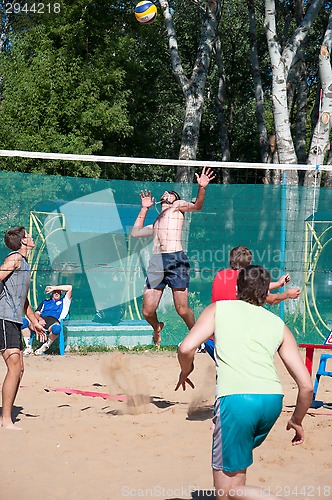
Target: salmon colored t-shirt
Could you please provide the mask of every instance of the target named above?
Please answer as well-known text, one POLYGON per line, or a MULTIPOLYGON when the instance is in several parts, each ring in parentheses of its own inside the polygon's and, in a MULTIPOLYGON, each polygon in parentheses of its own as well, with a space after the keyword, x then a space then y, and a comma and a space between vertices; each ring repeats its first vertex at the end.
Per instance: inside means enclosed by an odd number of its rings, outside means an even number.
POLYGON ((212 287, 212 303, 216 302, 220 300, 237 300, 237 280, 240 270, 234 270, 230 268, 223 270, 219 271, 215 277, 212 287))

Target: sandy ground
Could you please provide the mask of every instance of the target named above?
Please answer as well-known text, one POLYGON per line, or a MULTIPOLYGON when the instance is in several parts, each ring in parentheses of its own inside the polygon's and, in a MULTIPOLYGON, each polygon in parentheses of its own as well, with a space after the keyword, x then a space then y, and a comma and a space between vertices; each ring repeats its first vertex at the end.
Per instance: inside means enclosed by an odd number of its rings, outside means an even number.
MULTIPOLYGON (((211 448, 211 414, 214 396, 214 366, 208 354, 197 354, 196 368, 192 378, 196 386, 195 390, 173 392, 179 371, 175 353, 161 352, 149 352, 136 354, 115 352, 101 354, 30 357, 25 359, 25 374, 14 407, 17 425, 23 428, 18 432, 1 429, 1 476, 0 499, 49 499, 97 499, 151 498, 170 499, 212 498, 211 491, 213 486, 210 462, 211 448), (56 392, 55 388, 68 388, 114 395, 122 394, 134 396, 134 404, 114 399, 56 392)), ((263 445, 255 451, 254 464, 248 470, 248 484, 255 484, 290 498, 332 498, 332 404, 311 411, 305 420, 306 440, 302 446, 291 447, 291 433, 284 430, 296 397, 295 385, 277 359, 277 365, 285 392, 284 409, 276 425, 263 445)), ((327 403, 332 402, 332 378, 322 377, 317 398, 327 403)), ((1 380, 6 372, 3 361, 0 370, 1 380)), ((315 368, 320 357, 315 353, 315 368)))

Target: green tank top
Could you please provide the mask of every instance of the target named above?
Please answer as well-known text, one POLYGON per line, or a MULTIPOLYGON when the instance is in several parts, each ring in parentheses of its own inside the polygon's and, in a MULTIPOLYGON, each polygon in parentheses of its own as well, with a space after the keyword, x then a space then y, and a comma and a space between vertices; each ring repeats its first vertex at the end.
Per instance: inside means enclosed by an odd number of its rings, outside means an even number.
POLYGON ((282 388, 274 364, 274 356, 283 339, 284 323, 280 318, 264 308, 250 304, 240 300, 220 301, 216 303, 215 328, 215 346, 217 370, 217 397, 234 394, 282 394, 282 388))

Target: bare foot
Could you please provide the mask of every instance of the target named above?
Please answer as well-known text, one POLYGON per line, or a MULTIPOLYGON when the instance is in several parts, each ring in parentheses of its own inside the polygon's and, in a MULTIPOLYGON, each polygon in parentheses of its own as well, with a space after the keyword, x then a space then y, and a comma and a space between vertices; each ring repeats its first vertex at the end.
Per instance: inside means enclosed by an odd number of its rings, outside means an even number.
POLYGON ((161 341, 161 337, 160 333, 162 330, 164 326, 164 324, 163 322, 159 322, 156 330, 154 330, 153 338, 153 342, 158 349, 160 348, 161 341))
POLYGON ((4 429, 9 430, 19 431, 23 429, 19 427, 12 422, 11 421, 7 422, 7 423, 2 420, 4 419, 1 419, 1 425, 4 429))

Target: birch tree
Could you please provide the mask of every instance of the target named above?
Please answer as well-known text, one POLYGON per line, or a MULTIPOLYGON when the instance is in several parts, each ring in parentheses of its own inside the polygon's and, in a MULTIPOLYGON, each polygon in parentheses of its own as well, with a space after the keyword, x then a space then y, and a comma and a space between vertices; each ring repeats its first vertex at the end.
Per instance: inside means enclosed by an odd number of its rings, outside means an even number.
MULTIPOLYGON (((292 99, 292 81, 299 75, 305 75, 305 70, 303 58, 303 48, 310 29, 324 4, 324 0, 312 0, 303 16, 298 15, 296 28, 283 47, 278 39, 276 17, 276 6, 274 0, 265 0, 265 9, 266 31, 272 70, 272 97, 277 150, 280 163, 298 164, 298 151, 303 149, 303 143, 301 148, 297 149, 291 133, 290 110, 292 99)), ((287 242, 286 252, 288 269, 300 271, 302 264, 297 256, 302 255, 303 247, 304 222, 309 215, 314 212, 318 193, 315 188, 300 191, 297 187, 301 181, 297 170, 292 170, 283 175, 283 182, 287 184, 286 192, 286 206, 287 242)), ((310 148, 307 160, 307 164, 315 164, 324 158, 323 147, 320 155, 318 148, 317 133, 320 134, 320 128, 322 124, 318 121, 312 136, 310 148)), ((303 111, 306 101, 305 83, 302 87, 302 101, 300 89, 297 105, 299 113, 297 117, 299 121, 298 130, 300 138, 304 128, 303 119, 303 111)), ((319 181, 316 175, 306 174, 305 182, 307 186, 319 181)), ((301 271, 297 278, 300 283, 304 277, 301 271)), ((328 70, 325 66, 323 78, 327 79, 328 70)), ((324 61, 320 59, 320 71, 322 72, 324 61)), ((323 53, 327 53, 327 47, 325 43, 323 53)), ((328 137, 328 129, 324 130, 328 137)))
MULTIPOLYGON (((204 98, 204 92, 214 44, 217 37, 218 27, 220 19, 221 7, 221 0, 209 0, 205 3, 195 2, 202 13, 202 25, 201 36, 193 69, 190 77, 186 76, 181 60, 175 28, 173 22, 173 17, 167 0, 160 0, 160 5, 162 9, 165 21, 171 59, 173 73, 183 93, 185 100, 185 112, 181 143, 179 155, 179 159, 196 159, 198 145, 200 126, 203 112, 204 98)), ((192 180, 193 174, 193 169, 185 167, 178 167, 177 172, 177 182, 188 182, 192 180)))
MULTIPOLYGON (((332 83, 331 52, 332 44, 332 12, 331 10, 328 21, 328 24, 321 47, 319 57, 319 72, 321 84, 320 103, 317 123, 312 136, 308 158, 308 164, 313 164, 320 165, 324 164, 324 160, 330 148, 330 140, 332 109, 332 93, 331 95, 332 83)), ((305 176, 304 185, 309 186, 315 184, 320 185, 321 170, 316 174, 311 171, 307 171, 305 176), (313 179, 317 174, 317 180, 313 179)), ((332 175, 330 172, 326 174, 328 178, 332 175)))
MULTIPOLYGON (((272 97, 277 149, 280 163, 291 164, 297 164, 298 162, 294 142, 292 137, 289 116, 289 106, 287 96, 287 87, 290 70, 301 45, 305 40, 312 25, 324 3, 324 0, 313 0, 309 6, 303 18, 284 47, 282 49, 278 36, 277 29, 275 0, 265 0, 265 15, 266 31, 268 47, 271 62, 272 74, 272 97)), ((298 185, 298 174, 295 170, 287 172, 287 184, 298 185)))

